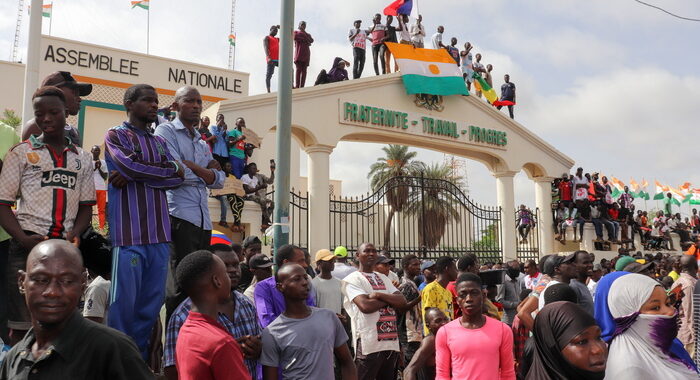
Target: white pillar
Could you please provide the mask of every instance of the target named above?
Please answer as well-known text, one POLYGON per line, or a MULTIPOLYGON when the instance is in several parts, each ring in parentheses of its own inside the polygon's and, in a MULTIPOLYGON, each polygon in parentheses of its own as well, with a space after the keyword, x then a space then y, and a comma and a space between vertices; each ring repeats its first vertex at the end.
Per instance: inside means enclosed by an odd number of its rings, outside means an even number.
POLYGON ((497 198, 498 204, 501 208, 502 217, 501 224, 501 234, 503 261, 505 262, 516 259, 517 255, 516 226, 515 228, 515 215, 514 184, 513 180, 516 172, 510 171, 494 173, 497 184, 497 198))
POLYGON ((28 120, 32 119, 34 114, 31 99, 39 84, 40 47, 41 41, 43 0, 31 0, 31 7, 35 10, 30 15, 26 65, 25 66, 25 74, 22 117, 22 125, 24 126, 28 120))
POLYGON ((551 190, 551 181, 554 179, 550 177, 537 177, 535 180, 535 187, 536 207, 539 208, 539 217, 538 226, 540 246, 540 256, 553 253, 553 221, 551 205, 552 201, 551 190))
POLYGON ((308 229, 308 248, 312 258, 318 249, 330 249, 330 224, 329 220, 330 210, 330 205, 329 190, 330 180, 329 159, 334 147, 323 145, 315 145, 304 148, 308 156, 308 161, 307 165, 308 173, 308 214, 309 218, 308 229))

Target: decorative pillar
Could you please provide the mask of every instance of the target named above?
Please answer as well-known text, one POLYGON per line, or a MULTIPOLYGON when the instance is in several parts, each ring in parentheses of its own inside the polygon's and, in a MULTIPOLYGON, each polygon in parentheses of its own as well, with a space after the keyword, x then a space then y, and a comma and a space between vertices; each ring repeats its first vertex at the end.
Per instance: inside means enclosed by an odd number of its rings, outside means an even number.
POLYGON ((514 181, 514 176, 517 172, 509 171, 502 172, 494 173, 497 184, 497 200, 498 204, 501 208, 501 216, 502 216, 500 233, 501 235, 503 263, 517 258, 517 245, 515 219, 514 181))
POLYGON ((540 256, 553 253, 553 237, 554 233, 553 226, 553 218, 551 205, 552 201, 551 187, 552 177, 537 177, 534 179, 535 183, 535 190, 536 206, 539 210, 539 217, 537 229, 539 233, 540 248, 540 256))
POLYGON ((334 147, 325 145, 313 145, 305 148, 305 151, 308 155, 307 170, 308 168, 308 213, 309 219, 307 235, 309 252, 313 258, 316 251, 322 249, 331 249, 330 244, 330 225, 329 221, 330 209, 330 199, 329 190, 330 182, 329 159, 334 147))

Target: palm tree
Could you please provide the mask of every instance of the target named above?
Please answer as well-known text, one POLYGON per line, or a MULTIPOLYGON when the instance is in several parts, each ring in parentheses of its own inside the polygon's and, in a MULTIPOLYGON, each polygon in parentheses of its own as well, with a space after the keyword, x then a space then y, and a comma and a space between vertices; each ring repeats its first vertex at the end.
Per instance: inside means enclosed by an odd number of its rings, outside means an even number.
POLYGON ((395 212, 403 210, 409 197, 409 183, 397 177, 403 177, 415 172, 421 167, 420 163, 414 160, 417 152, 409 152, 407 146, 397 145, 389 145, 382 148, 386 156, 378 158, 376 162, 370 166, 370 170, 368 176, 372 190, 376 191, 386 184, 390 184, 387 187, 387 202, 389 206, 389 214, 386 220, 384 228, 384 238, 383 249, 389 250, 391 226, 395 212))
MULTIPOLYGON (((455 176, 452 169, 449 165, 435 163, 431 165, 424 165, 419 169, 423 174, 423 190, 415 190, 411 192, 405 207, 406 216, 417 216, 419 238, 421 245, 427 248, 435 248, 440 242, 445 232, 447 224, 451 221, 460 222, 460 215, 458 209, 454 206, 458 203, 449 189, 459 183, 461 177, 455 176), (444 181, 450 182, 446 187, 444 181)), ((413 176, 420 176, 421 173, 413 172, 413 176)))

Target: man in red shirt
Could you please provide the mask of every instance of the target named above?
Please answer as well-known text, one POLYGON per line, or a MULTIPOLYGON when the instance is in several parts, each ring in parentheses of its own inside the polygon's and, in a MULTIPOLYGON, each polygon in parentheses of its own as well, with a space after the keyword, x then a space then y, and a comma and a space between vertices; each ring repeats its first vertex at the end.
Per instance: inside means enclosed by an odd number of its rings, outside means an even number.
POLYGON ((275 67, 279 65, 279 38, 276 37, 279 28, 279 24, 271 26, 269 35, 264 38, 263 42, 266 58, 267 65, 266 80, 266 84, 267 92, 270 93, 270 84, 271 78, 274 73, 275 67))
POLYGON ((565 207, 570 209, 570 212, 573 205, 573 200, 572 196, 573 194, 571 181, 569 181, 569 177, 565 172, 562 176, 561 180, 558 185, 560 200, 565 207))
POLYGON ((242 352, 237 342, 217 321, 218 306, 229 301, 231 296, 230 289, 231 284, 223 261, 217 256, 206 250, 201 250, 192 253, 183 258, 177 267, 175 277, 178 284, 191 299, 193 304, 187 319, 180 330, 176 346, 176 364, 179 380, 251 380, 250 375, 243 362, 242 352))

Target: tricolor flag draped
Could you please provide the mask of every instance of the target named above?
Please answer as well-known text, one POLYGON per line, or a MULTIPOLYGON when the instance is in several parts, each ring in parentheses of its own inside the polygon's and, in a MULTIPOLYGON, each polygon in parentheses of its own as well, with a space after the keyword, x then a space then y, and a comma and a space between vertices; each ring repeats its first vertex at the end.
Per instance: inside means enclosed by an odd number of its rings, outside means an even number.
POLYGON ((473 75, 475 88, 482 93, 489 103, 495 106, 500 106, 515 105, 515 103, 511 101, 503 101, 499 100, 498 96, 495 91, 481 76, 478 72, 474 72, 473 75))
POLYGON ((236 42, 236 38, 234 34, 230 34, 228 37, 228 42, 231 44, 229 45, 235 46, 236 42))
POLYGON ((140 8, 148 10, 149 8, 149 1, 151 0, 139 0, 135 1, 131 1, 132 9, 136 7, 140 7, 140 8))
POLYGON ((629 183, 629 187, 633 196, 635 197, 639 197, 638 193, 637 193, 639 189, 639 185, 635 180, 631 178, 629 183))
POLYGON ((459 67, 445 49, 429 49, 415 48, 411 45, 392 43, 386 43, 400 69, 405 87, 408 94, 453 95, 469 95, 459 67))

